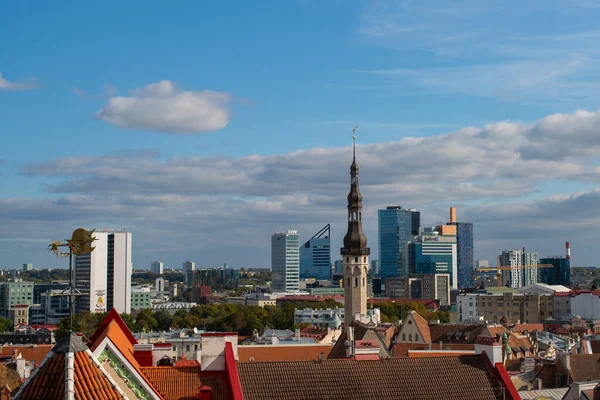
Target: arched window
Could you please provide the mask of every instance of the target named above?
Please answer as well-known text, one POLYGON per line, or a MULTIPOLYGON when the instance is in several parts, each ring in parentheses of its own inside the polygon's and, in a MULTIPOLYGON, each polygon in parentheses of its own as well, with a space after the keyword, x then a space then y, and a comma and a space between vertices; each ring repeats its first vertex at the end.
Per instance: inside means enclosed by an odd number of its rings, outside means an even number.
POLYGON ((358 262, 358 257, 355 257, 355 262, 358 262))
POLYGON ((349 262, 349 257, 346 257, 346 261, 349 262))
POLYGON ((359 212, 358 215, 358 219, 360 222, 362 217, 361 214, 363 213, 359 212))
POLYGON ((363 285, 362 285, 364 288, 365 284, 365 277, 363 277, 363 285))
POLYGON ((404 332, 402 335, 402 341, 406 341, 406 335, 404 332))
POLYGON ((365 262, 367 262, 367 258, 365 257, 363 257, 363 262, 367 263, 365 262))
POLYGON ((359 286, 358 277, 356 277, 355 280, 355 287, 358 287, 359 286))
POLYGON ((347 285, 349 287, 351 287, 351 279, 349 276, 347 279, 347 282, 348 280, 347 285))
POLYGON ((408 340, 410 342, 412 342, 412 334, 409 333, 408 340))

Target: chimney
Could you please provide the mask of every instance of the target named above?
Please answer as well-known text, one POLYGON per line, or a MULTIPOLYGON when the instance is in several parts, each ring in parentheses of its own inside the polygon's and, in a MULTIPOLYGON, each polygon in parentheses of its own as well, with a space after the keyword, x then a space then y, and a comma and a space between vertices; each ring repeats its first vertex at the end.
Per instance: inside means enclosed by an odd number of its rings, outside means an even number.
POLYGON ((495 337, 489 336, 485 336, 481 335, 477 337, 475 344, 475 354, 481 354, 485 353, 489 361, 494 365, 498 363, 503 363, 502 346, 496 339, 495 337))
POLYGON ((454 223, 457 222, 456 219, 456 207, 450 207, 450 223, 454 223))
POLYGON ((295 341, 300 341, 301 333, 300 335, 300 330, 301 329, 297 328, 295 330, 295 336, 294 334, 295 341))
POLYGON ((200 387, 199 394, 196 398, 198 400, 211 400, 212 396, 212 389, 210 386, 204 385, 200 387))
POLYGON ((201 371, 224 371, 226 368, 225 353, 226 343, 231 343, 236 362, 239 359, 238 354, 238 336, 237 331, 233 333, 206 333, 201 335, 202 350, 201 355, 201 371))
POLYGON ((566 256, 567 260, 570 260, 571 258, 570 246, 570 242, 567 241, 566 244, 566 256))
POLYGON ((134 344, 133 355, 136 360, 140 366, 145 367, 150 367, 154 365, 153 360, 153 344, 134 344))

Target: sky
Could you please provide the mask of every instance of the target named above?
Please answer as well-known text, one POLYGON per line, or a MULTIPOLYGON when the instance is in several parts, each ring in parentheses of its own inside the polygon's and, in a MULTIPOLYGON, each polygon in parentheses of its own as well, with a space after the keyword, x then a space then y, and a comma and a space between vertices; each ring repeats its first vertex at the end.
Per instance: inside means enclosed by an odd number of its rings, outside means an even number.
POLYGON ((15 268, 29 261, 37 268, 67 267, 46 250, 50 241, 68 238, 75 228, 124 228, 133 233, 133 268, 147 269, 154 259, 178 269, 184 260, 195 260, 198 266, 270 267, 270 235, 277 230, 297 229, 305 241, 329 222, 332 228, 332 260, 337 260, 345 228, 353 127, 357 126, 357 154, 364 205, 363 222, 374 260, 378 257, 377 209, 393 204, 420 210, 424 227, 448 221, 448 207, 457 206, 459 221, 474 222, 475 258, 495 260, 500 251, 524 247, 543 256, 564 254, 564 241, 571 241, 573 265, 597 265, 600 215, 600 47, 600 4, 592 0, 502 1, 441 1, 268 0, 257 2, 228 1, 214 2, 109 1, 13 2, 3 5, 0 48, 0 268, 15 268))

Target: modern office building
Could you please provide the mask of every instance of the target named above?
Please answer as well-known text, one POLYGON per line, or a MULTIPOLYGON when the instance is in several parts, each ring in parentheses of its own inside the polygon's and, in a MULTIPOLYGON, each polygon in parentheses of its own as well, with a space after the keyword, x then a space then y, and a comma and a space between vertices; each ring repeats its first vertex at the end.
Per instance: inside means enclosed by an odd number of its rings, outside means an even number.
POLYGON ((447 235, 440 234, 432 228, 427 228, 417 238, 414 243, 410 243, 404 247, 408 249, 408 257, 412 256, 412 264, 410 273, 419 274, 449 274, 451 289, 458 289, 457 254, 457 249, 456 236, 451 234, 447 235))
POLYGON ((343 264, 342 260, 335 260, 334 265, 334 274, 338 274, 342 273, 343 275, 343 264))
POLYGON ((299 251, 299 236, 296 230, 290 230, 286 232, 277 232, 271 236, 271 260, 272 282, 272 290, 275 292, 297 292, 299 289, 299 272, 300 268, 299 251))
POLYGON ((87 311, 96 312, 110 311, 113 307, 120 313, 130 313, 131 295, 132 256, 131 252, 132 234, 123 230, 105 230, 95 231, 92 236, 96 239, 93 243, 94 251, 87 254, 75 256, 74 264, 75 286, 83 295, 78 298, 75 307, 77 312, 87 311))
POLYGON ((386 297, 397 299, 432 299, 439 300, 440 305, 450 305, 450 274, 412 274, 407 278, 388 278, 385 282, 385 289, 386 297))
POLYGON ((499 258, 500 265, 504 267, 509 267, 511 268, 502 270, 502 285, 514 288, 518 288, 538 283, 538 277, 539 269, 532 266, 539 264, 538 254, 534 252, 525 252, 525 249, 517 249, 515 250, 503 251, 499 258))
POLYGON ((326 280, 330 279, 331 273, 330 235, 330 223, 319 231, 300 248, 300 278, 315 278, 318 280, 326 280))
POLYGON ((164 270, 164 266, 163 262, 159 261, 153 261, 151 264, 151 272, 155 274, 162 275, 164 270))
POLYGON ((473 288, 475 277, 473 228, 473 224, 468 222, 458 222, 456 218, 456 207, 450 207, 450 222, 446 225, 452 225, 456 227, 457 253, 458 289, 473 288))
POLYGON ((184 278, 184 284, 188 285, 193 283, 192 282, 192 276, 196 268, 196 265, 194 261, 184 261, 182 265, 183 272, 184 278))
POLYGON ((239 275, 240 271, 237 269, 231 268, 224 264, 223 266, 216 268, 205 268, 197 270, 193 274, 193 279, 190 283, 195 286, 200 285, 204 285, 216 290, 227 289, 236 289, 239 281, 239 275))
POLYGON ((23 264, 23 270, 24 272, 31 271, 33 268, 33 264, 31 263, 27 263, 23 264))
POLYGON ((152 293, 150 286, 146 285, 142 286, 139 285, 132 287, 131 298, 131 310, 138 310, 142 309, 151 308, 151 297, 152 293))
POLYGON ((541 282, 550 285, 557 285, 570 286, 571 284, 570 278, 571 270, 571 259, 560 256, 553 256, 551 257, 547 257, 540 259, 540 264, 551 264, 553 268, 544 268, 540 269, 541 282))
POLYGON ((420 212, 413 209, 407 209, 397 206, 390 206, 385 209, 378 210, 378 229, 379 249, 380 275, 382 279, 398 277, 402 275, 406 268, 402 266, 402 254, 403 246, 415 236, 419 234, 420 220, 420 212))
POLYGON ((371 276, 378 277, 380 276, 380 271, 381 265, 379 260, 371 260, 370 267, 371 265, 371 276))
POLYGON ((30 308, 33 304, 33 290, 34 284, 31 282, 4 282, 0 284, 0 316, 10 318, 12 318, 16 305, 26 305, 30 308))

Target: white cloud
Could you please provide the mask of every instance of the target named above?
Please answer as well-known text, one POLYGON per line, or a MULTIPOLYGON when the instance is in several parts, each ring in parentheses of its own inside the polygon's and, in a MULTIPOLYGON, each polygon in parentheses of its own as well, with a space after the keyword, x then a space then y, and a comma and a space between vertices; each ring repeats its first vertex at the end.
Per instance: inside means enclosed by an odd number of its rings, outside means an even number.
POLYGON ((14 91, 23 90, 29 90, 34 89, 38 87, 37 82, 34 78, 27 79, 20 82, 10 82, 3 77, 0 72, 0 90, 4 89, 5 90, 16 90, 14 91))
MULTIPOLYGON (((230 112, 228 106, 231 101, 231 95, 225 92, 203 91, 182 91, 172 81, 164 80, 131 91, 129 96, 116 96, 109 99, 102 109, 95 114, 96 118, 107 122, 121 128, 136 130, 146 130, 182 134, 190 134, 214 131, 226 127, 230 119, 230 112)), ((112 86, 106 93, 113 91, 112 86)))

